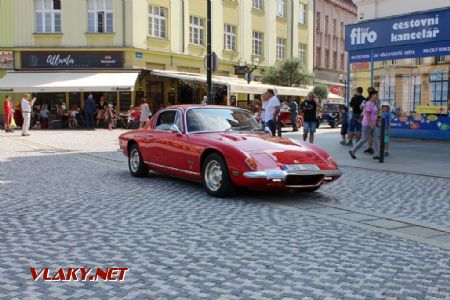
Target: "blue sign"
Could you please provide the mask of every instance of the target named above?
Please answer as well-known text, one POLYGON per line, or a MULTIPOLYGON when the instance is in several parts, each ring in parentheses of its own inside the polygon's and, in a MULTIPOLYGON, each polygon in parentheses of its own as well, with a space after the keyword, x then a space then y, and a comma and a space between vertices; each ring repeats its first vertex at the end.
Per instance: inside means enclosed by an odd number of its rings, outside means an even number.
POLYGON ((379 61, 399 59, 410 58, 415 58, 437 56, 441 56, 450 55, 450 41, 448 42, 444 42, 429 44, 423 44, 404 46, 394 48, 390 47, 379 49, 381 48, 370 50, 351 51, 349 55, 349 59, 350 63, 371 61, 371 56, 372 52, 374 61, 379 61))
MULTIPOLYGON (((433 42, 440 42, 447 41, 447 46, 450 46, 450 7, 442 10, 437 10, 404 15, 387 19, 382 19, 352 24, 346 26, 345 41, 345 47, 347 51, 393 47, 408 45, 414 45, 433 42)), ((430 56, 436 56, 432 54, 430 56)))
POLYGON ((143 53, 139 52, 137 52, 136 51, 135 56, 137 59, 142 59, 143 57, 143 53))

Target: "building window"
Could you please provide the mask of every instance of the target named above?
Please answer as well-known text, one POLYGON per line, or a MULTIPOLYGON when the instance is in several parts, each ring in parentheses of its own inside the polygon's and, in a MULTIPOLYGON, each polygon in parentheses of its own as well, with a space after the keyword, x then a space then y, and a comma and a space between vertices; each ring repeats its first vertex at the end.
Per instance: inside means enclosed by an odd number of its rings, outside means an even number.
POLYGON ((253 8, 257 9, 262 10, 264 9, 263 4, 263 0, 252 0, 253 8))
POLYGON ((413 103, 412 112, 415 112, 418 105, 419 106, 421 103, 421 76, 413 76, 412 79, 412 84, 413 82, 412 89, 413 89, 412 93, 413 99, 413 103))
POLYGON ((325 16, 325 35, 329 35, 329 16, 325 16))
POLYGON ((418 66, 422 65, 423 61, 423 58, 414 58, 412 64, 413 62, 413 66, 418 66))
POLYGON ((345 71, 345 55, 343 54, 341 54, 341 62, 340 60, 341 64, 341 70, 344 71, 345 71))
POLYGON ((330 61, 330 52, 327 48, 325 51, 325 58, 324 56, 325 62, 325 68, 328 69, 330 68, 329 59, 330 61))
POLYGON ((276 58, 279 60, 283 60, 285 57, 285 51, 286 43, 286 39, 281 38, 277 38, 276 53, 276 58))
POLYGON ((333 27, 332 32, 333 30, 333 36, 337 36, 337 20, 335 19, 333 19, 333 27))
POLYGON ((300 60, 302 64, 306 64, 306 53, 307 45, 302 43, 300 43, 299 46, 299 51, 298 55, 299 59, 300 60))
POLYGON ((149 35, 153 37, 164 38, 166 38, 166 24, 167 12, 166 8, 153 6, 149 6, 149 35))
POLYGON ((286 0, 277 0, 277 16, 282 17, 286 17, 286 0))
POLYGON ((335 50, 333 53, 333 69, 337 71, 338 62, 337 59, 338 58, 337 53, 335 50))
POLYGON ((37 33, 57 33, 61 32, 61 0, 35 0, 35 29, 37 33))
POLYGON ((382 76, 380 84, 380 90, 379 92, 381 101, 386 101, 390 103, 391 104, 393 104, 395 100, 395 94, 396 90, 395 83, 395 74, 386 74, 382 76))
POLYGON ((321 67, 322 66, 321 59, 321 47, 317 47, 316 50, 316 65, 317 67, 321 67))
POLYGON ((113 11, 112 0, 88 0, 88 32, 97 32, 99 33, 106 32, 110 33, 113 32, 113 11))
POLYGON ((259 32, 253 32, 252 47, 252 54, 262 56, 263 54, 263 33, 259 32))
POLYGON ((443 106, 448 107, 448 93, 449 81, 449 77, 448 73, 438 72, 432 72, 429 77, 431 89, 431 93, 430 106, 443 106))
POLYGON ((319 32, 321 31, 321 23, 320 16, 321 18, 320 12, 317 12, 316 15, 316 31, 319 32))
POLYGON ((299 3, 299 23, 302 24, 306 24, 306 20, 307 16, 306 13, 307 12, 306 5, 302 3, 299 3))
POLYGON ((435 58, 435 62, 436 64, 445 63, 445 56, 436 56, 435 58))
POLYGON ((190 43, 198 45, 204 45, 204 29, 205 19, 200 17, 192 16, 190 16, 190 43))
POLYGON ((345 31, 345 27, 344 22, 341 22, 340 25, 340 35, 341 39, 344 39, 345 31))
POLYGON ((225 50, 234 51, 236 50, 236 26, 225 24, 224 33, 224 40, 225 50))

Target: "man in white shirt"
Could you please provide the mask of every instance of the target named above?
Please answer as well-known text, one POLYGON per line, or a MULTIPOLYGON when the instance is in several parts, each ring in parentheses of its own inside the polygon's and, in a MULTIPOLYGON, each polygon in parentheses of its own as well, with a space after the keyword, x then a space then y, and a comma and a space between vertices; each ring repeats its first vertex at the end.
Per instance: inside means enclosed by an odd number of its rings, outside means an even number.
POLYGON ((269 128, 271 131, 272 136, 275 136, 276 130, 276 123, 280 110, 280 103, 279 99, 275 96, 273 89, 267 89, 266 94, 269 99, 267 103, 267 105, 265 109, 265 114, 264 118, 265 122, 265 126, 269 128))
POLYGON ((36 99, 35 97, 33 98, 31 102, 30 101, 30 95, 26 93, 21 101, 21 107, 23 119, 22 130, 22 136, 29 136, 28 129, 29 131, 31 117, 32 107, 33 106, 36 99))

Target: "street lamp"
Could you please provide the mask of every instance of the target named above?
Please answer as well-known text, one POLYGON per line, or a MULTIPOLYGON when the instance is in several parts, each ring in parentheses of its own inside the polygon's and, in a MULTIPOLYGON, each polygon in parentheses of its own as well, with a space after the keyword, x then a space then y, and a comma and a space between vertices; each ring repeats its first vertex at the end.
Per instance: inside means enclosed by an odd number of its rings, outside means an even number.
MULTIPOLYGON (((258 67, 260 63, 260 61, 258 57, 254 58, 252 64, 248 64, 244 58, 243 60, 243 58, 239 60, 240 69, 243 74, 245 74, 245 79, 247 80, 248 84, 250 84, 252 79, 251 76, 251 75, 258 67)), ((247 94, 247 104, 251 103, 250 102, 250 94, 247 94)))

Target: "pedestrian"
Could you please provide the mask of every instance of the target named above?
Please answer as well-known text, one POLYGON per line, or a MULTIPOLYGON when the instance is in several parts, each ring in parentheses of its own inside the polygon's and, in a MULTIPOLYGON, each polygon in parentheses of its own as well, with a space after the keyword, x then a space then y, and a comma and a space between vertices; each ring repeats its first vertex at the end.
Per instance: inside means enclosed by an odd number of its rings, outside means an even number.
POLYGON ((264 131, 266 127, 265 116, 265 112, 268 102, 269 98, 267 94, 268 93, 263 93, 261 97, 262 102, 261 105, 261 113, 260 111, 261 118, 260 116, 261 120, 262 130, 264 131))
POLYGON ((142 98, 140 108, 140 127, 138 128, 143 128, 151 116, 152 114, 147 103, 145 98, 142 98))
POLYGON ((110 106, 108 105, 106 108, 105 112, 106 122, 108 125, 109 132, 110 131, 112 131, 113 125, 113 121, 114 115, 113 117, 113 112, 110 106))
POLYGON ((203 100, 201 102, 202 105, 207 105, 208 103, 208 98, 205 94, 205 96, 203 96, 203 100))
POLYGON ((290 115, 291 123, 293 128, 293 132, 299 131, 298 130, 297 125, 298 109, 298 105, 293 97, 289 101, 290 115))
POLYGON ((341 142, 339 142, 343 145, 345 145, 347 144, 346 140, 347 132, 348 134, 349 122, 349 114, 348 109, 346 106, 342 106, 340 109, 340 118, 342 123, 341 132, 341 142))
POLYGON ((265 108, 265 114, 264 118, 265 122, 265 126, 266 126, 270 129, 272 136, 275 136, 276 132, 277 125, 277 118, 279 114, 281 105, 279 99, 276 97, 273 89, 267 89, 266 93, 266 97, 268 98, 267 104, 265 108))
POLYGON ((30 94, 25 94, 21 101, 21 108, 23 120, 22 129, 22 136, 29 136, 30 134, 28 133, 30 126, 32 108, 36 99, 36 97, 34 97, 30 102, 30 94))
POLYGON ((87 98, 84 102, 85 125, 86 129, 89 130, 95 130, 94 127, 94 114, 96 111, 96 106, 95 101, 92 94, 89 94, 88 99, 87 98))
POLYGON ((48 114, 49 112, 47 104, 43 104, 39 112, 39 117, 42 130, 43 129, 48 129, 48 122, 49 118, 48 114))
POLYGON ((353 146, 353 138, 356 137, 356 143, 358 143, 361 137, 361 133, 362 125, 361 127, 362 117, 362 110, 363 104, 366 99, 362 96, 363 91, 363 87, 357 87, 355 95, 351 98, 350 105, 352 112, 352 116, 350 120, 348 138, 348 145, 353 146))
MULTIPOLYGON (((370 155, 374 154, 374 151, 372 145, 373 142, 371 136, 368 141, 368 147, 365 151, 364 149, 364 153, 370 155)), ((367 90, 369 96, 374 90, 375 92, 375 88, 374 87, 370 87, 367 90)), ((379 108, 379 98, 375 103, 376 107, 379 108)), ((369 101, 369 97, 365 100, 368 101, 369 101)))
POLYGON ((96 126, 99 127, 104 128, 105 126, 105 112, 106 108, 108 105, 105 100, 105 98, 102 94, 102 96, 100 96, 99 102, 97 106, 97 121, 96 126))
POLYGON ((302 110, 304 123, 303 122, 304 131, 303 136, 303 140, 306 141, 309 134, 309 142, 312 144, 314 141, 314 135, 316 131, 317 110, 317 106, 313 92, 309 92, 307 98, 300 106, 301 112, 302 110))
POLYGON ((4 109, 4 126, 5 132, 12 132, 12 124, 13 112, 14 112, 12 103, 11 98, 8 94, 5 98, 3 105, 4 109))
POLYGON ((383 102, 381 107, 382 111, 381 119, 384 120, 385 125, 384 142, 384 156, 387 157, 389 156, 389 151, 388 153, 390 142, 390 127, 391 123, 392 115, 390 111, 390 106, 389 102, 383 102))
POLYGON ((369 101, 366 101, 363 112, 362 129, 362 137, 358 143, 348 152, 353 159, 357 159, 355 155, 358 150, 368 141, 372 137, 374 153, 373 159, 379 159, 378 152, 378 140, 375 138, 376 134, 376 127, 378 115, 378 110, 375 103, 378 99, 378 91, 372 91, 369 95, 369 101))

